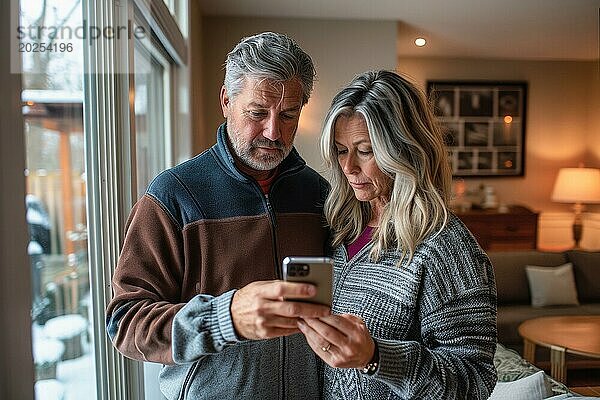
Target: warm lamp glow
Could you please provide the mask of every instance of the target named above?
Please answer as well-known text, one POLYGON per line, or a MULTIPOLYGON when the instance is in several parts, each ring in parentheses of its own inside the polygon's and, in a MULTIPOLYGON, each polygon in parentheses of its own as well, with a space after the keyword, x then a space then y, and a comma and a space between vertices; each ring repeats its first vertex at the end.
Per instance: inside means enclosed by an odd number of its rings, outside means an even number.
POLYGON ((557 202, 568 203, 574 203, 575 218, 572 227, 573 237, 575 244, 575 248, 578 248, 582 236, 583 226, 581 214, 583 209, 583 203, 600 203, 600 169, 588 168, 564 168, 560 169, 554 187, 552 194, 552 200, 557 202))
POLYGON ((552 194, 552 200, 557 202, 568 203, 600 203, 600 169, 590 168, 562 168, 559 172, 552 194))
POLYGON ((504 122, 507 124, 510 124, 512 121, 513 120, 512 116, 508 115, 507 114, 504 118, 504 122))

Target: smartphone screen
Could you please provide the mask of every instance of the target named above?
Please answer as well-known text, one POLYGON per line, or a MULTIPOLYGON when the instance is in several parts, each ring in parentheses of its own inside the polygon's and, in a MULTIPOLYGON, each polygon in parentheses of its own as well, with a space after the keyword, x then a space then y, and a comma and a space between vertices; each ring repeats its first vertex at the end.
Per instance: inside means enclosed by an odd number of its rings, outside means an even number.
POLYGON ((297 299, 298 301, 302 301, 323 304, 331 307, 332 292, 333 259, 326 257, 286 257, 283 261, 283 280, 291 282, 300 282, 311 283, 317 287, 317 295, 309 299, 297 299))

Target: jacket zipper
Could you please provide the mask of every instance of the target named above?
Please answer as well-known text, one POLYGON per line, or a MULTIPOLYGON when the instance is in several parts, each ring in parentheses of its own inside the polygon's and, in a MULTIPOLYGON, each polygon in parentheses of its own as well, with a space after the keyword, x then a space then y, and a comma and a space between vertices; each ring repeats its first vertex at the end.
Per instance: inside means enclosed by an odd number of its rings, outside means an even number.
MULTIPOLYGON (((282 271, 281 267, 278 263, 279 257, 277 247, 277 238, 276 231, 277 223, 274 210, 269 199, 269 194, 263 194, 262 190, 257 182, 256 185, 259 191, 263 196, 265 200, 265 206, 270 219, 273 241, 273 251, 275 271, 277 279, 282 279, 282 271)), ((286 362, 287 364, 286 355, 286 337, 280 337, 279 340, 280 344, 281 384, 281 399, 284 400, 286 397, 286 385, 285 381, 286 373, 286 362)), ((280 174, 271 185, 268 192, 271 193, 274 186, 285 176, 290 175, 303 168, 294 168, 280 174)))
MULTIPOLYGON (((268 214, 270 219, 272 232, 273 242, 273 252, 275 268, 276 275, 278 279, 282 279, 282 273, 281 269, 278 264, 278 255, 277 246, 276 227, 277 223, 276 221, 275 214, 270 201, 268 195, 264 196, 268 214)), ((285 337, 279 337, 280 349, 280 353, 281 377, 280 375, 281 383, 281 399, 284 400, 285 398, 285 371, 286 359, 285 355, 286 347, 285 337)))
POLYGON ((277 261, 278 260, 277 241, 276 232, 277 222, 275 216, 275 214, 270 201, 268 195, 264 195, 265 200, 265 204, 270 221, 271 225, 272 235, 273 253, 275 268, 276 275, 278 279, 282 279, 282 273, 277 261))
POLYGON ((280 345, 281 349, 280 358, 280 362, 282 366, 281 371, 281 399, 284 400, 286 397, 286 383, 285 379, 286 375, 285 370, 286 372, 286 337, 280 337, 280 345))
POLYGON ((186 397, 190 387, 192 378, 195 374, 197 369, 198 369, 199 361, 195 361, 192 365, 188 371, 184 380, 181 391, 178 397, 178 400, 185 400, 186 397))

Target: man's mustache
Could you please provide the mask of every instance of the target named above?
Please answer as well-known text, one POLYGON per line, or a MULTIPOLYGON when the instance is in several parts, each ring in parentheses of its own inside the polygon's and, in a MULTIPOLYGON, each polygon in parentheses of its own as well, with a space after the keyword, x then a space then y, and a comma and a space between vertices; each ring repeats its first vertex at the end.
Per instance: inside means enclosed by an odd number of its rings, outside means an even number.
POLYGON ((275 141, 272 141, 265 138, 258 138, 252 142, 252 147, 256 147, 271 148, 275 149, 282 150, 284 149, 284 145, 279 139, 275 141))

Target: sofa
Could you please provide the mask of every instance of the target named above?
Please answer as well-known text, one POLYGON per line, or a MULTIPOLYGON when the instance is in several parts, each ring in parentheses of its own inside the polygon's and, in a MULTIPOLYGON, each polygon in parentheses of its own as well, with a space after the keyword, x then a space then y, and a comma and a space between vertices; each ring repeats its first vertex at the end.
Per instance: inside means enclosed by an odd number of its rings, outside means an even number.
POLYGON ((572 250, 563 252, 518 251, 508 252, 487 252, 494 267, 498 297, 498 342, 515 349, 520 349, 522 345, 522 339, 518 333, 518 326, 527 319, 545 316, 574 315, 600 315, 600 252, 590 252, 578 250, 572 250), (532 300, 525 266, 556 267, 567 263, 572 264, 576 294, 578 305, 554 305, 542 307, 532 307, 532 300))
POLYGON ((490 399, 495 400, 508 399, 513 400, 522 398, 529 400, 552 398, 564 398, 577 397, 577 394, 573 393, 563 384, 553 379, 537 367, 529 363, 520 356, 516 351, 507 348, 501 344, 497 344, 496 352, 494 358, 494 364, 497 370, 498 382, 490 399), (542 393, 537 396, 531 394, 525 386, 541 386, 542 393), (535 382, 534 374, 542 375, 537 377, 538 382, 535 382))

